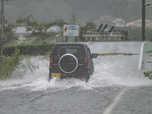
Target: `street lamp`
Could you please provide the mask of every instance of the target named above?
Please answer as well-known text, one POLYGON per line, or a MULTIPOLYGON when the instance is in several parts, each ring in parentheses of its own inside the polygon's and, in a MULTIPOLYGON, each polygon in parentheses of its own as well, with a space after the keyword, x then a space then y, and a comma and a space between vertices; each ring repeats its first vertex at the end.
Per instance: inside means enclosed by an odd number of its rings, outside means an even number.
POLYGON ((151 2, 145 3, 145 0, 142 0, 142 41, 145 41, 145 7, 151 5, 151 2))
POLYGON ((144 5, 147 6, 151 5, 151 2, 149 2, 144 5))

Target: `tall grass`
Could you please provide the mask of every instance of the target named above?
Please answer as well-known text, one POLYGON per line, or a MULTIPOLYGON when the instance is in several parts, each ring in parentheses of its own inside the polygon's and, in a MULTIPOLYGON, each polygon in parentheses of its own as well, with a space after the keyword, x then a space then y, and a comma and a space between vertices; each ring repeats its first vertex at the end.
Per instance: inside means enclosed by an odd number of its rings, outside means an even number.
POLYGON ((10 78, 8 77, 11 75, 8 75, 12 72, 10 71, 13 71, 15 67, 16 67, 19 62, 19 58, 20 50, 16 48, 15 51, 15 53, 10 56, 3 56, 3 66, 0 71, 0 79, 10 78))

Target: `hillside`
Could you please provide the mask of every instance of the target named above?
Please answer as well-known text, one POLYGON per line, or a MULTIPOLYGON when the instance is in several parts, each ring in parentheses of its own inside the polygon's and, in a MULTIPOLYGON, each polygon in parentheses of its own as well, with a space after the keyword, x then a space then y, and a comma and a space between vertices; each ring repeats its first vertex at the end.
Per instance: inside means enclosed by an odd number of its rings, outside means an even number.
MULTIPOLYGON (((88 21, 94 20, 95 21, 100 19, 101 17, 106 16, 111 16, 117 18, 122 18, 126 21, 133 20, 131 19, 141 18, 141 0, 12 0, 5 3, 5 15, 9 22, 15 22, 15 20, 19 17, 25 17, 31 14, 37 19, 40 21, 48 21, 56 19, 64 19, 65 21, 70 19, 72 15, 73 13, 77 19, 78 23, 85 23, 88 21)), ((146 15, 147 17, 152 19, 152 12, 151 14, 152 9, 152 5, 146 8, 146 15)))

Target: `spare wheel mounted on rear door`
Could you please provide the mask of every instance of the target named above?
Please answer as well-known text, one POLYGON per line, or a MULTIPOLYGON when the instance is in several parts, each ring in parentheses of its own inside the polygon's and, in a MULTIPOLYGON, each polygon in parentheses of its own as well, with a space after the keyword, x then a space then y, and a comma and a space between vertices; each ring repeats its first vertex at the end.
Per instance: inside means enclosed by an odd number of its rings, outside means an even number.
POLYGON ((59 60, 58 64, 61 71, 68 74, 73 73, 78 67, 78 62, 77 58, 72 54, 68 53, 63 55, 62 55, 59 60))

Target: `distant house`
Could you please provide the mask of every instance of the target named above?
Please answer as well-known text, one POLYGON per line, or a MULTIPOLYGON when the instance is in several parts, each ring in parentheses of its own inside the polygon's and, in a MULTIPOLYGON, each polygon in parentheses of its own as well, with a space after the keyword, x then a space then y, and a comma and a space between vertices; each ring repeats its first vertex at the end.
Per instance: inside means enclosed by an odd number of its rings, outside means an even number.
POLYGON ((26 35, 30 33, 32 32, 27 32, 26 28, 24 27, 16 27, 15 30, 15 32, 19 40, 26 40, 25 34, 26 35))
POLYGON ((116 18, 113 22, 114 26, 117 27, 125 27, 125 21, 123 19, 119 18, 117 20, 116 18))
MULTIPOLYGON (((25 40, 26 40, 25 34, 26 35, 27 35, 31 33, 31 30, 30 32, 28 31, 27 31, 26 27, 16 27, 15 30, 14 30, 17 36, 20 41, 25 40)), ((61 29, 57 26, 53 26, 51 27, 46 31, 49 32, 53 32, 57 33, 61 31, 61 29)))
MULTIPOLYGON (((138 27, 142 27, 142 19, 136 19, 138 20, 134 20, 126 23, 126 27, 133 27, 131 28, 138 27)), ((147 20, 146 18, 145 23, 146 28, 151 28, 152 30, 152 20, 148 19, 147 20)))
POLYGON ((52 26, 46 31, 48 32, 52 32, 59 33, 61 30, 62 29, 58 26, 52 26))

